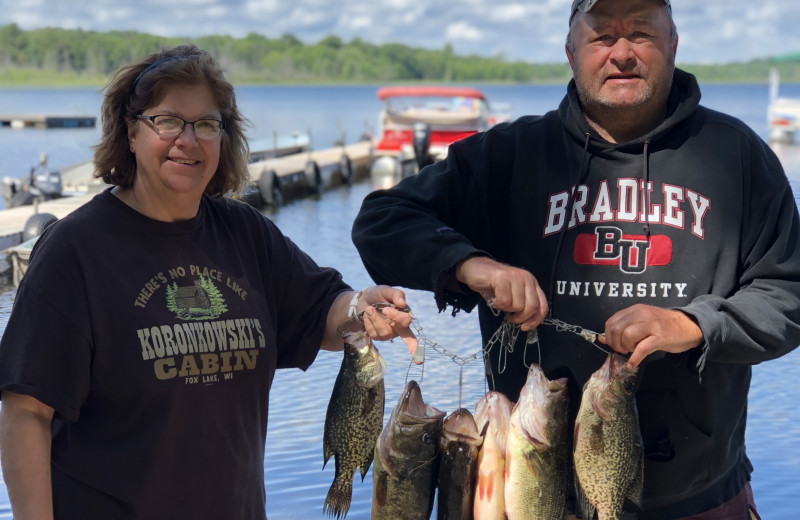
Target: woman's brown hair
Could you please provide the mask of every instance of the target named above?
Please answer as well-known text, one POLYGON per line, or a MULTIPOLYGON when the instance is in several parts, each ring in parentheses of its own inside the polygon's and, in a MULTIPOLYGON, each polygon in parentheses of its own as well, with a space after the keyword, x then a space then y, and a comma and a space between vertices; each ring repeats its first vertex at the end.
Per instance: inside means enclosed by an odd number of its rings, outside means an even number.
POLYGON ((227 81, 211 55, 193 45, 183 45, 170 49, 163 49, 136 62, 120 68, 112 76, 106 87, 101 110, 102 137, 94 149, 95 177, 101 178, 105 183, 127 188, 133 185, 136 174, 136 157, 130 150, 128 139, 128 126, 137 123, 136 116, 162 99, 168 88, 177 85, 204 85, 208 87, 219 108, 225 128, 221 137, 219 166, 204 192, 214 198, 242 188, 248 180, 247 163, 250 155, 244 129, 247 122, 237 108, 233 86, 227 81))

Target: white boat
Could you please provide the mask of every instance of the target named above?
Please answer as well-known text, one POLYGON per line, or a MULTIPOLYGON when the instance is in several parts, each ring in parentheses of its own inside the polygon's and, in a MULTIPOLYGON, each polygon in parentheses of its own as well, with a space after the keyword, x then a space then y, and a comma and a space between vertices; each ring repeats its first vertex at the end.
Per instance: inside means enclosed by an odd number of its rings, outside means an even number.
POLYGON ((388 176, 405 176, 428 164, 446 157, 448 148, 452 143, 510 119, 510 107, 503 105, 490 105, 484 93, 473 88, 455 86, 389 86, 378 89, 378 99, 384 103, 379 116, 379 128, 375 152, 377 157, 372 169, 373 177, 388 176))
POLYGON ((779 97, 779 73, 774 67, 770 72, 770 100, 768 108, 769 140, 771 142, 791 143, 794 139, 795 134, 800 128, 800 99, 796 98, 779 97))

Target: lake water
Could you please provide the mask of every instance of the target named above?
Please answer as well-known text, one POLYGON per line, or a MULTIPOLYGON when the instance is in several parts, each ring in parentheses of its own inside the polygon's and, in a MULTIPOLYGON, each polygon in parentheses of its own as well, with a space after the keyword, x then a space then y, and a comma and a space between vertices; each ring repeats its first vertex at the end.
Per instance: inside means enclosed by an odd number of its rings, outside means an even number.
MULTIPOLYGON (((322 352, 308 371, 291 370, 279 371, 273 384, 264 474, 268 515, 271 520, 323 518, 322 505, 334 473, 333 460, 322 470, 322 439, 325 412, 342 354, 322 352)), ((800 349, 780 359, 755 367, 749 406, 747 441, 749 455, 754 464, 753 485, 759 510, 766 520, 792 518, 796 515, 796 500, 800 493, 800 408, 795 405, 800 395, 796 381, 800 368, 800 349)), ((239 106, 253 124, 248 134, 253 140, 279 133, 311 130, 314 147, 327 148, 344 132, 347 143, 375 129, 379 107, 375 86, 303 87, 238 87, 239 106)), ((350 240, 349 231, 362 200, 374 187, 367 181, 329 191, 317 199, 296 200, 268 216, 318 263, 338 268, 350 284, 358 289, 371 283, 350 240)), ((377 344, 387 361, 386 392, 386 418, 395 404, 408 376, 420 380, 425 400, 449 413, 461 405, 472 409, 486 390, 480 362, 469 363, 462 370, 446 356, 428 352, 424 375, 415 367, 410 369, 404 345, 400 341, 377 344), (459 376, 465 382, 459 396, 459 376)), ((35 164, 41 151, 48 154, 51 169, 90 159, 92 145, 97 141, 100 129, 50 130, 0 128, 0 175, 22 175, 35 164)), ((408 299, 426 338, 465 358, 480 351, 481 345, 476 316, 461 313, 454 319, 448 313, 438 314, 430 293, 408 291, 408 299)), ((45 89, 37 90, 0 90, 0 112, 99 115, 100 96, 94 89, 45 89)), ((715 85, 703 87, 704 105, 733 113, 766 138, 767 86, 715 85)), ((564 86, 482 86, 491 101, 510 103, 513 115, 540 113, 556 106, 564 92, 564 86)), ((363 520, 370 517, 371 471, 363 483, 356 480, 348 519, 363 520)), ((796 192, 800 195, 800 144, 775 147, 796 192)), ((0 288, 0 334, 4 328, 15 296, 14 288, 0 288)), ((5 487, 0 479, 0 519, 12 518, 5 487)), ((781 95, 800 98, 800 85, 783 85, 781 95)))

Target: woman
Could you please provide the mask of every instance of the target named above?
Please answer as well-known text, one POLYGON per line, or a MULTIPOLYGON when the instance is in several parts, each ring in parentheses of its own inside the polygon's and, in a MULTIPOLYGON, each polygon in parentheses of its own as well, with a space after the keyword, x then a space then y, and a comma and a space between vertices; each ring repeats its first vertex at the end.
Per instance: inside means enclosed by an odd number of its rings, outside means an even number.
POLYGON ((207 53, 189 45, 157 53, 118 71, 109 82, 102 108, 103 136, 95 152, 96 175, 114 186, 48 229, 38 242, 0 345, 0 453, 15 518, 124 519, 194 518, 265 519, 263 464, 269 392, 275 368, 309 367, 319 349, 339 350, 344 344, 335 327, 353 313, 364 311, 365 328, 375 340, 402 335, 413 348, 409 314, 387 306, 380 314, 370 304, 382 302, 405 308, 403 292, 382 285, 354 293, 333 269, 319 267, 255 209, 221 196, 245 182, 248 151, 232 87, 207 53))

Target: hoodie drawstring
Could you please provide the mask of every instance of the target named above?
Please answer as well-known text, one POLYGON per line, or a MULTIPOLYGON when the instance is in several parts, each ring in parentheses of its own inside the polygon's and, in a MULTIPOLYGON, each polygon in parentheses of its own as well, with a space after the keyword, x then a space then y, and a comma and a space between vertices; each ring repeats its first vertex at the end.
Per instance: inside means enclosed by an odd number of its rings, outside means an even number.
MULTIPOLYGON (((556 283, 555 279, 558 261, 572 214, 574 203, 575 189, 585 181, 588 176, 589 170, 588 164, 589 156, 588 149, 591 137, 589 133, 586 133, 582 156, 578 174, 577 181, 569 194, 567 207, 566 220, 560 232, 555 254, 551 268, 550 281, 547 298, 549 307, 549 316, 553 316, 553 305, 556 283)), ((649 185, 649 140, 644 141, 642 175, 644 184, 641 199, 644 217, 643 228, 648 244, 650 243, 651 234, 649 218, 649 212, 651 200, 649 185)))
POLYGON ((643 158, 643 177, 644 183, 642 195, 642 199, 644 218, 643 229, 645 233, 648 244, 650 243, 650 232, 649 213, 651 198, 650 200, 649 177, 649 154, 648 150, 650 141, 644 141, 643 158))
POLYGON ((553 316, 553 300, 556 283, 555 278, 557 266, 564 239, 569 226, 569 222, 572 216, 574 201, 575 191, 580 184, 584 182, 589 173, 588 162, 589 155, 588 150, 591 137, 589 133, 585 133, 585 139, 581 161, 576 182, 573 187, 568 196, 567 212, 565 217, 565 221, 560 233, 551 269, 547 299, 549 308, 549 316, 553 316))

